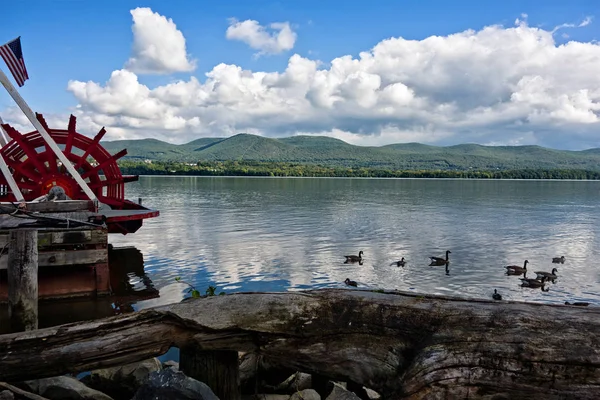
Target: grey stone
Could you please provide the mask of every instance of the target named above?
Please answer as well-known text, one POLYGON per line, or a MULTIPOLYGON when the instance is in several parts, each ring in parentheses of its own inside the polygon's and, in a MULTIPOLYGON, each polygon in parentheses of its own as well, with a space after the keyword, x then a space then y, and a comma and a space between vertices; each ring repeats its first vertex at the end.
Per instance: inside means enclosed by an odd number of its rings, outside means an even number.
POLYGON ((295 377, 291 384, 291 387, 298 391, 302 391, 302 390, 311 388, 312 386, 312 376, 309 374, 298 372, 295 377))
POLYGON ((0 392, 0 400, 14 400, 14 395, 11 391, 7 390, 4 390, 0 392))
POLYGON ((290 398, 290 400, 321 400, 321 396, 313 389, 307 389, 300 391, 293 394, 290 398))
POLYGON ((113 398, 101 392, 88 387, 84 384, 75 378, 67 376, 59 376, 55 377, 47 378, 37 380, 24 382, 24 385, 28 387, 30 391, 48 399, 55 400, 113 400, 113 398))
POLYGON ((306 389, 312 388, 312 375, 300 372, 296 372, 285 380, 273 388, 274 391, 278 393, 287 393, 292 394, 299 391, 306 389))
POLYGON ((373 390, 368 388, 365 388, 365 390, 367 393, 370 399, 375 400, 379 399, 381 398, 380 394, 373 390))
POLYGON ((162 363, 156 358, 146 360, 116 367, 94 370, 87 376, 80 380, 90 387, 108 394, 117 399, 125 398, 130 399, 147 378, 150 373, 162 370, 162 363))
POLYGON ((347 390, 339 384, 333 383, 333 389, 325 400, 361 400, 361 398, 353 392, 347 390))
POLYGON ((148 378, 135 394, 132 400, 169 400, 173 399, 182 400, 220 400, 206 384, 186 376, 182 372, 174 371, 171 367, 160 371, 151 373, 148 378))
POLYGON ((175 361, 171 360, 163 362, 162 367, 163 369, 170 368, 174 369, 175 371, 179 371, 179 363, 175 361))

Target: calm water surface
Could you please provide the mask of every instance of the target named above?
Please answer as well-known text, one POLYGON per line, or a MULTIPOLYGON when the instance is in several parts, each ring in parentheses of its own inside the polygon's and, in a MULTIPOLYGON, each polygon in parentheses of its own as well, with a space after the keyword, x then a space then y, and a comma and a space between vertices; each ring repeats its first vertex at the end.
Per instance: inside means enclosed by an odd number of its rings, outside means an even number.
POLYGON ((110 236, 110 242, 116 246, 134 246, 142 252, 147 275, 161 293, 159 298, 137 302, 137 309, 178 301, 184 297, 186 285, 174 281, 179 276, 203 291, 211 284, 226 292, 245 291, 280 291, 344 286, 344 278, 356 280, 361 288, 399 289, 425 293, 456 295, 489 299, 495 287, 507 299, 563 304, 567 300, 588 301, 600 306, 600 274, 598 270, 600 221, 600 182, 582 181, 533 181, 289 178, 201 177, 166 177, 144 176, 137 182, 126 185, 127 197, 134 200, 141 196, 144 205, 161 210, 160 217, 148 220, 136 234, 110 236), (557 266, 559 278, 546 293, 539 289, 521 288, 519 278, 505 275, 504 265, 521 264, 529 259, 528 271, 550 271, 557 266), (452 251, 449 269, 429 265, 429 256, 443 256, 447 249, 452 251), (364 264, 344 264, 344 255, 357 253, 364 250, 364 264), (402 257, 409 262, 404 268, 389 265, 402 257), (567 258, 564 264, 551 264, 551 258, 563 255, 567 258))

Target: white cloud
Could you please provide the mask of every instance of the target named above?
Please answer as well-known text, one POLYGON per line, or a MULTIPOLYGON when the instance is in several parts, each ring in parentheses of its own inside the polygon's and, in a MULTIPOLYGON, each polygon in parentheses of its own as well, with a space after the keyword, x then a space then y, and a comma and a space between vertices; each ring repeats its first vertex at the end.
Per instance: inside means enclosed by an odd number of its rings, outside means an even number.
POLYGON ((127 70, 114 71, 105 83, 70 81, 67 88, 79 102, 75 112, 92 134, 105 124, 108 131, 105 139, 153 137, 171 142, 184 143, 202 136, 225 136, 246 132, 274 137, 298 134, 321 134, 336 137, 355 144, 372 145, 414 141, 442 145, 468 142, 503 144, 537 144, 549 147, 579 149, 600 146, 600 45, 594 42, 570 42, 558 45, 555 41, 553 31, 532 27, 522 20, 514 27, 488 26, 478 31, 468 30, 446 36, 433 36, 420 40, 409 40, 399 37, 384 40, 355 57, 347 55, 333 59, 326 67, 319 62, 296 54, 290 57, 286 69, 281 72, 247 71, 236 65, 218 64, 201 79, 195 77, 156 87, 149 87, 139 82, 136 74, 127 70))
POLYGON ((148 74, 166 74, 174 72, 186 72, 193 71, 196 67, 196 61, 190 59, 186 51, 186 42, 182 32, 178 30, 174 22, 148 8, 139 7, 130 11, 133 18, 133 42, 132 55, 125 65, 127 69, 137 73, 148 74))
POLYGON ((273 23, 269 25, 270 31, 265 27, 260 25, 257 21, 253 20, 238 21, 232 18, 226 32, 226 38, 232 40, 236 40, 244 42, 254 49, 259 50, 257 55, 266 54, 276 54, 293 49, 297 36, 290 26, 288 22, 283 22, 273 23))
POLYGON ((592 22, 592 18, 588 15, 582 22, 578 24, 570 23, 564 23, 557 26, 552 30, 552 34, 556 32, 560 29, 567 28, 581 28, 587 26, 592 22))
POLYGON ((584 27, 588 25, 592 22, 592 17, 588 16, 577 26, 580 27, 584 27))

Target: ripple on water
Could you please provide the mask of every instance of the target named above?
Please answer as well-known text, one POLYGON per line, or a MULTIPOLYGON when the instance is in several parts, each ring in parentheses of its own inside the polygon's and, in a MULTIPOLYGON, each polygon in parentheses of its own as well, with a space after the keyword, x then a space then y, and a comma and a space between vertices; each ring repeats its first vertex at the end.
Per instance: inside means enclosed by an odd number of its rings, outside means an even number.
POLYGON ((161 210, 161 217, 144 223, 138 234, 110 238, 112 242, 133 245, 143 252, 147 274, 161 291, 179 275, 201 289, 215 284, 230 291, 293 290, 329 287, 345 287, 343 280, 347 277, 368 288, 396 289, 474 297, 489 298, 496 288, 505 299, 555 303, 577 300, 600 304, 600 276, 595 261, 600 245, 600 208, 597 204, 598 182, 386 180, 318 179, 170 178, 142 177, 128 188, 128 197, 144 197, 144 204, 161 210), (518 277, 506 276, 504 266, 511 264, 521 265, 526 258, 530 261, 529 271, 558 269, 559 278, 545 293, 538 289, 521 288, 518 277), (450 267, 429 267, 429 256, 443 256, 446 249, 452 250, 450 267), (345 254, 358 254, 359 249, 364 251, 364 264, 343 264, 345 254), (551 264, 551 258, 562 255, 568 259, 565 264, 551 264), (402 257, 408 261, 404 268, 389 265, 402 257), (167 189, 170 196, 161 196, 167 189))

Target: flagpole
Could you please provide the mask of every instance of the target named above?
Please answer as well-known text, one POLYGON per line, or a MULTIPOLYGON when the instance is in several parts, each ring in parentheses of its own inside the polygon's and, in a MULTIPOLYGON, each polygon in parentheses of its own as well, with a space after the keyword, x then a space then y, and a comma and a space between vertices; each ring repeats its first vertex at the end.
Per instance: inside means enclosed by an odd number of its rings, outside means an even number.
MULTIPOLYGON (((24 201, 24 198, 14 178, 9 169, 3 156, 0 154, 0 169, 3 174, 17 201, 20 202, 24 201)), ((4 137, 8 136, 4 129, 1 125, 4 122, 0 116, 0 130, 4 137)), ((6 145, 4 138, 2 138, 2 147, 6 145)))
POLYGON ((60 149, 56 143, 36 117, 31 109, 15 88, 1 69, 0 70, 0 81, 19 107, 46 142, 79 185, 91 201, 99 202, 96 196, 71 163, 60 149))

